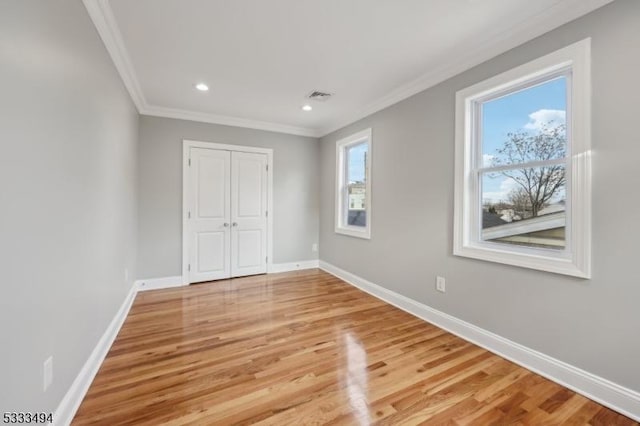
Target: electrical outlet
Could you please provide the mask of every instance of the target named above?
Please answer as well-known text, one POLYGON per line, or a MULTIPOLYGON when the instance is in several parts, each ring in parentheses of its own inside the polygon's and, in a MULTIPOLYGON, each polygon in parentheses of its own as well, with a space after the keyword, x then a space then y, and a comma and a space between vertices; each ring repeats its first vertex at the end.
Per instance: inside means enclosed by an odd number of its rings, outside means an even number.
POLYGON ((445 293, 446 291, 446 282, 444 277, 438 276, 436 278, 436 290, 440 292, 445 293))
POLYGON ((47 390, 52 383, 53 379, 53 359, 51 355, 50 357, 45 360, 43 366, 43 391, 47 391, 47 390))
POLYGON ((319 244, 315 243, 313 244, 312 245, 312 252, 317 252, 318 250, 318 245, 319 244))

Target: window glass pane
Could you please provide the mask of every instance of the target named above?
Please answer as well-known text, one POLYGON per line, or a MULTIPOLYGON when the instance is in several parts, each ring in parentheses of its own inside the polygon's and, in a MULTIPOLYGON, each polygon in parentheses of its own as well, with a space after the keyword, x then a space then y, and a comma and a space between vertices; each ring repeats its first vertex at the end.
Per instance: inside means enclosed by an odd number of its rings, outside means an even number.
POLYGON ((347 186, 347 224, 353 226, 366 227, 367 222, 366 201, 367 162, 368 144, 367 142, 351 146, 346 148, 347 186))
POLYGON ((562 76, 538 85, 489 101, 481 103, 482 131, 482 166, 487 167, 563 158, 566 156, 566 126, 567 78, 562 76))
POLYGON ((556 249, 561 250, 566 246, 565 230, 566 226, 566 177, 564 164, 534 168, 511 169, 500 172, 485 173, 481 174, 482 198, 482 221, 481 240, 532 247, 556 249))

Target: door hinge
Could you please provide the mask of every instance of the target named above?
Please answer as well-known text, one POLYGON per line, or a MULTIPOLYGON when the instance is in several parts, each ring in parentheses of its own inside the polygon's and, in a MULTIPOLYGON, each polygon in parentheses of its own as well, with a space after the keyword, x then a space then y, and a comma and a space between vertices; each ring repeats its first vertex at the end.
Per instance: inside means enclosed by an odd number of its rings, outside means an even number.
POLYGON ((188 265, 188 271, 192 270, 191 269, 191 265, 189 263, 188 265))
POLYGON ((191 217, 191 213, 189 210, 188 215, 188 219, 192 218, 191 217))
POLYGON ((266 170, 268 173, 269 169, 269 165, 266 165, 266 170))
POLYGON ((189 167, 191 167, 191 157, 190 159, 189 157, 188 162, 189 167))
POLYGON ((265 217, 268 217, 268 211, 265 211, 265 217))
POLYGON ((268 262, 268 257, 265 257, 265 262, 268 262))

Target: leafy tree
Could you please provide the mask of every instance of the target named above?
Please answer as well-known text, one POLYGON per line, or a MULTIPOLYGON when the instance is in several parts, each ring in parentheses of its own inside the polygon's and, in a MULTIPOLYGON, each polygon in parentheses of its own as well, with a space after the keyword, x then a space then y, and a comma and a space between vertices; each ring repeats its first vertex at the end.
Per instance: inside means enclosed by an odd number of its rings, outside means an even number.
POLYGON ((497 149, 497 154, 493 160, 493 165, 515 165, 514 169, 503 170, 498 173, 514 180, 519 186, 514 196, 518 199, 519 204, 522 205, 522 198, 526 196, 533 217, 537 217, 539 212, 545 205, 566 184, 565 168, 563 164, 547 165, 540 167, 517 168, 518 164, 559 159, 565 158, 566 152, 566 128, 565 124, 555 125, 552 121, 541 126, 536 132, 519 131, 507 134, 508 138, 504 143, 502 147, 497 149))

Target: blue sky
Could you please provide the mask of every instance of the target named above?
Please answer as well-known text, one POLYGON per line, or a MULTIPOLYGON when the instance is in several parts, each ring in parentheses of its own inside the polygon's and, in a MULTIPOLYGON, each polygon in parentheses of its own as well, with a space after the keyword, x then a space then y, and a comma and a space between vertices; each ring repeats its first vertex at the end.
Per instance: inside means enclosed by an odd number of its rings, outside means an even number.
POLYGON ((364 181, 365 171, 365 154, 367 151, 367 143, 363 143, 351 147, 348 149, 349 171, 348 182, 364 181))
MULTIPOLYGON (((485 160, 485 166, 489 165, 492 156, 497 155, 496 150, 502 146, 507 137, 508 133, 523 130, 535 132, 540 125, 551 120, 558 124, 564 124, 566 107, 566 77, 561 77, 545 83, 483 104, 483 118, 482 153, 485 160)), ((516 186, 515 182, 503 176, 492 178, 485 176, 483 180, 483 199, 496 202, 503 198, 516 186)))
MULTIPOLYGON (((483 104, 483 141, 482 152, 485 157, 497 154, 496 149, 501 147, 507 137, 508 133, 523 130, 535 131, 537 126, 550 120, 554 120, 557 124, 564 123, 564 111, 566 111, 566 79, 562 77, 541 85, 530 88, 483 104)), ((348 182, 364 181, 365 156, 367 146, 365 143, 353 146, 348 149, 349 174, 348 182)), ((503 199, 514 186, 514 182, 501 176, 497 178, 484 177, 483 182, 483 198, 490 199, 495 202, 503 199)))

